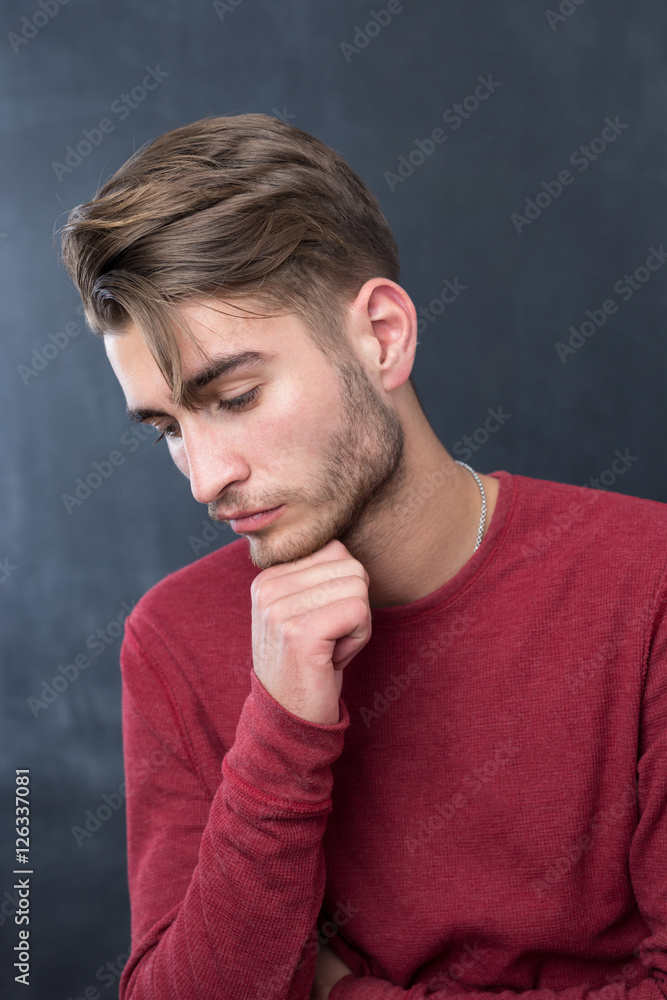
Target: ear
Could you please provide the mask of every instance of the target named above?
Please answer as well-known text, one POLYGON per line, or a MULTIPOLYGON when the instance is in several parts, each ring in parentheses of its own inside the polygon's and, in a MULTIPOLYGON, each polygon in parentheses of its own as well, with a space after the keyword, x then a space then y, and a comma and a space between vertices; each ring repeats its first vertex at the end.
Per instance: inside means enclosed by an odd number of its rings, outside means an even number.
POLYGON ((363 285, 352 305, 352 327, 353 341, 369 375, 380 381, 384 390, 388 392, 403 385, 408 380, 413 366, 417 342, 417 319, 415 306, 403 288, 392 280, 384 278, 373 278, 363 285))

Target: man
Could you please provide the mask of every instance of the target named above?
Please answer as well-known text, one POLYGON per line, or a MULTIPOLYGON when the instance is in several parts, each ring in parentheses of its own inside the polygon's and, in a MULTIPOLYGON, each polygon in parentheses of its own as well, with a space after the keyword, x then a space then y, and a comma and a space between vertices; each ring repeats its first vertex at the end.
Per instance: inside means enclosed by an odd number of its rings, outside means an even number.
POLYGON ((339 155, 303 131, 258 114, 204 119, 165 134, 134 155, 88 203, 71 211, 63 237, 63 257, 124 392, 130 419, 155 425, 199 502, 243 537, 163 579, 146 593, 127 620, 121 655, 132 944, 120 985, 120 999, 331 1000, 530 993, 530 999, 663 1000, 667 977, 667 506, 662 503, 497 471, 486 476, 452 459, 430 428, 409 378, 417 343, 415 306, 399 282, 396 248, 377 201, 339 155))

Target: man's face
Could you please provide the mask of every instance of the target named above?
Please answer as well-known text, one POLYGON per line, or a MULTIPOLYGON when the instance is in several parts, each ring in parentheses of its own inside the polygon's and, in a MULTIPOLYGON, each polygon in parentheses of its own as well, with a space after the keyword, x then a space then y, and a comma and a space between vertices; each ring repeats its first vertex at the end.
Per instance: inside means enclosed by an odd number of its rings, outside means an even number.
MULTIPOLYGON (((386 404, 368 377, 360 360, 332 362, 319 351, 296 315, 262 318, 223 314, 216 309, 231 309, 211 299, 180 307, 196 340, 214 357, 256 350, 270 356, 260 364, 240 366, 212 381, 203 390, 202 408, 193 413, 171 403, 170 391, 137 327, 104 336, 106 352, 125 394, 128 410, 146 409, 164 414, 147 416, 144 421, 162 431, 175 464, 189 479, 195 500, 208 504, 210 517, 228 521, 233 513, 283 507, 268 524, 251 529, 252 522, 245 521, 234 529, 248 538, 252 563, 260 569, 299 559, 317 551, 335 537, 344 543, 361 537, 362 517, 387 505, 405 475, 403 427, 395 410, 386 404), (252 392, 246 404, 235 409, 224 406, 228 401, 252 392)), ((178 334, 185 379, 207 365, 191 343, 178 334)))

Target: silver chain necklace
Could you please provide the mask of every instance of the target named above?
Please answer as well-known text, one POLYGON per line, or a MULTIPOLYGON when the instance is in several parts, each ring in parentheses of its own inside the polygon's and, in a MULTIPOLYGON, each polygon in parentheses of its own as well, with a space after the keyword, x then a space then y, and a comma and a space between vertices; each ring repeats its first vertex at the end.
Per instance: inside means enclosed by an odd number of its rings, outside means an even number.
POLYGON ((480 544, 483 536, 486 518, 486 514, 487 506, 486 497, 483 485, 478 475, 467 463, 455 459, 456 464, 460 465, 467 469, 474 477, 480 489, 482 501, 482 507, 479 524, 476 543, 474 551, 476 551, 480 544))

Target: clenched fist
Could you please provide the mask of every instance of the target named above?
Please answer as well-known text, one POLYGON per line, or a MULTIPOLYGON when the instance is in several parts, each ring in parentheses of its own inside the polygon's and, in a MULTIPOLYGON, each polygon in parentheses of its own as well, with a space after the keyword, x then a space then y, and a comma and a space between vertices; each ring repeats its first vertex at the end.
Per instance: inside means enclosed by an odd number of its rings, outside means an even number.
POLYGON ((342 671, 371 638, 371 614, 368 596, 369 576, 361 563, 352 557, 342 542, 334 539, 316 552, 295 562, 272 566, 258 574, 251 583, 252 613, 252 655, 255 674, 272 697, 291 713, 314 723, 332 725, 340 721, 338 702, 342 688, 342 671))

